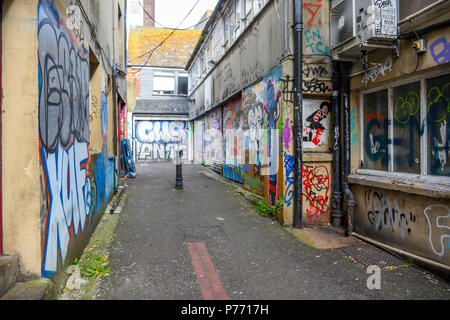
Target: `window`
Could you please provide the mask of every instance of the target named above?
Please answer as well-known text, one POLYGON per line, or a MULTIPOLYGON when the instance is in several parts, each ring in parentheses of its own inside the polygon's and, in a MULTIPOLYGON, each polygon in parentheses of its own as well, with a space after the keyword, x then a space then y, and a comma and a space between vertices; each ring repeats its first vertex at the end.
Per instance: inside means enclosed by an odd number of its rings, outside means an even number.
POLYGON ((174 95, 175 93, 175 76, 173 72, 157 71, 154 72, 153 83, 153 95, 174 95))
POLYGON ((230 19, 229 15, 226 14, 224 18, 224 46, 226 50, 230 45, 229 31, 230 25, 230 19))
POLYGON ((253 0, 253 5, 254 15, 256 15, 262 8, 264 4, 263 5, 263 0, 253 0))
POLYGON ((236 9, 236 26, 234 31, 235 33, 235 38, 237 38, 240 34, 243 28, 241 26, 242 23, 241 22, 242 17, 241 14, 242 5, 241 0, 237 0, 235 1, 236 9))
POLYGON ((203 49, 200 54, 200 75, 203 75, 204 74, 206 70, 205 71, 206 66, 205 61, 205 50, 203 49))
POLYGON ((188 77, 185 75, 179 75, 178 78, 178 95, 187 96, 188 90, 188 77))
POLYGON ((420 81, 393 88, 393 112, 394 124, 393 129, 394 161, 393 163, 395 172, 403 172, 420 174, 420 86, 420 81))
POLYGON ((253 0, 245 0, 244 2, 245 8, 244 13, 245 11, 245 16, 249 16, 248 15, 252 10, 252 4, 253 0))
POLYGON ((427 143, 430 149, 428 151, 428 172, 434 175, 443 176, 450 176, 450 95, 450 74, 443 76, 427 80, 427 98, 428 136, 427 143))
POLYGON ((229 30, 228 28, 229 36, 229 41, 230 39, 229 45, 231 46, 235 39, 235 34, 236 22, 235 9, 232 5, 228 14, 229 16, 229 30))
POLYGON ((365 146, 366 156, 364 163, 366 169, 388 170, 388 90, 384 90, 373 93, 367 94, 364 97, 364 126, 366 133, 366 142, 365 146))
POLYGON ((363 168, 367 169, 427 176, 450 177, 450 73, 445 75, 417 78, 407 83, 395 84, 374 92, 369 92, 362 95, 362 121, 363 129, 362 134, 364 141, 362 150, 363 168))

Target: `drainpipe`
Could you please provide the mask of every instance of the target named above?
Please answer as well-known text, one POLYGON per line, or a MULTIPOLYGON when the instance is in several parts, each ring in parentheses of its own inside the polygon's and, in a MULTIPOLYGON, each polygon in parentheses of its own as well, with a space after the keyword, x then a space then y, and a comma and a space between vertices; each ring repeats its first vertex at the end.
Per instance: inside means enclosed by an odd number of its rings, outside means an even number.
POLYGON ((3 253, 3 228, 2 224, 3 204, 3 200, 2 185, 3 187, 2 178, 3 180, 2 171, 2 132, 3 128, 2 119, 2 109, 3 109, 2 105, 3 99, 2 76, 2 25, 3 7, 3 3, 1 0, 0 5, 0 15, 1 13, 0 20, 0 255, 4 254, 3 253))
POLYGON ((331 205, 331 217, 333 226, 339 228, 343 226, 343 218, 344 214, 342 210, 342 198, 343 196, 341 186, 341 173, 342 175, 341 166, 341 138, 340 134, 341 130, 340 123, 340 104, 341 74, 339 61, 333 60, 332 65, 333 74, 332 77, 332 85, 333 89, 332 98, 333 132, 333 146, 332 150, 333 154, 333 187, 331 205))
POLYGON ((302 0, 294 0, 294 61, 295 91, 294 126, 294 141, 295 145, 294 166, 294 216, 293 227, 298 229, 302 228, 302 193, 303 189, 302 178, 302 142, 303 120, 302 114, 303 110, 302 82, 303 78, 302 59, 303 55, 302 51, 303 43, 303 13, 302 15, 303 7, 302 0))
POLYGON ((352 62, 341 62, 341 70, 343 70, 343 77, 342 81, 343 85, 343 93, 344 115, 344 158, 345 156, 344 165, 344 179, 343 186, 344 192, 347 197, 348 211, 346 222, 346 236, 350 235, 353 229, 354 215, 354 207, 356 206, 356 202, 353 194, 349 187, 348 178, 351 168, 350 135, 351 137, 350 126, 350 71, 352 66, 352 62))
MULTIPOLYGON (((115 146, 113 150, 114 154, 114 191, 116 191, 116 186, 118 185, 118 181, 119 173, 118 167, 116 164, 116 158, 118 153, 117 146, 118 141, 117 134, 117 108, 118 102, 117 95, 116 74, 117 69, 115 65, 114 65, 112 69, 112 79, 113 101, 113 135, 113 142, 115 146)), ((117 158, 117 162, 119 161, 117 158)))

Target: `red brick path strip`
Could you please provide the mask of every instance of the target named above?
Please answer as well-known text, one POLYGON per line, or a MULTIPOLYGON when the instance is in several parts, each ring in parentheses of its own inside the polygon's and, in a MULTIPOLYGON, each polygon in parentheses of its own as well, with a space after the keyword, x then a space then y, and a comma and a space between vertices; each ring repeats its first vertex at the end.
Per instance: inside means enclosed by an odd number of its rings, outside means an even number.
POLYGON ((201 242, 188 242, 187 247, 190 254, 192 263, 204 301, 205 300, 229 300, 229 299, 226 293, 212 261, 208 253, 205 243, 201 242))

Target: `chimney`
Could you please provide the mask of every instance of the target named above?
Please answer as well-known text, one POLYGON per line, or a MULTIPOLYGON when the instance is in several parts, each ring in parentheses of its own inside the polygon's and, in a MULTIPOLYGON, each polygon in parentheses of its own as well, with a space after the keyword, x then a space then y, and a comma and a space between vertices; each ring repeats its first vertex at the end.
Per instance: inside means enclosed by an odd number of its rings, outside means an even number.
MULTIPOLYGON (((155 18, 155 0, 144 0, 143 3, 143 5, 147 13, 154 18, 155 18)), ((143 11, 144 19, 144 26, 147 27, 155 27, 155 25, 154 20, 153 20, 144 12, 143 11)))

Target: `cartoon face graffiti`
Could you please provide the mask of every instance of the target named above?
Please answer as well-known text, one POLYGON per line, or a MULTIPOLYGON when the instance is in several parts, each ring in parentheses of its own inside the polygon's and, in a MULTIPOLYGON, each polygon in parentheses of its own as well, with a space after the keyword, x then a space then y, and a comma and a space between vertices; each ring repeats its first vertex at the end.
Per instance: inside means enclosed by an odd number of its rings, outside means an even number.
POLYGON ((277 125, 280 117, 282 92, 280 88, 275 89, 275 84, 272 78, 269 78, 266 83, 265 90, 265 98, 263 106, 265 114, 265 122, 267 130, 267 134, 268 146, 267 150, 268 164, 268 182, 269 180, 268 189, 268 201, 271 206, 275 205, 277 196, 277 181, 278 159, 278 134, 277 125))
POLYGON ((308 142, 312 142, 317 147, 323 140, 322 135, 327 129, 323 122, 327 117, 329 113, 329 106, 330 108, 329 102, 323 101, 320 105, 319 109, 314 111, 306 119, 306 123, 303 132, 303 141, 308 142))

